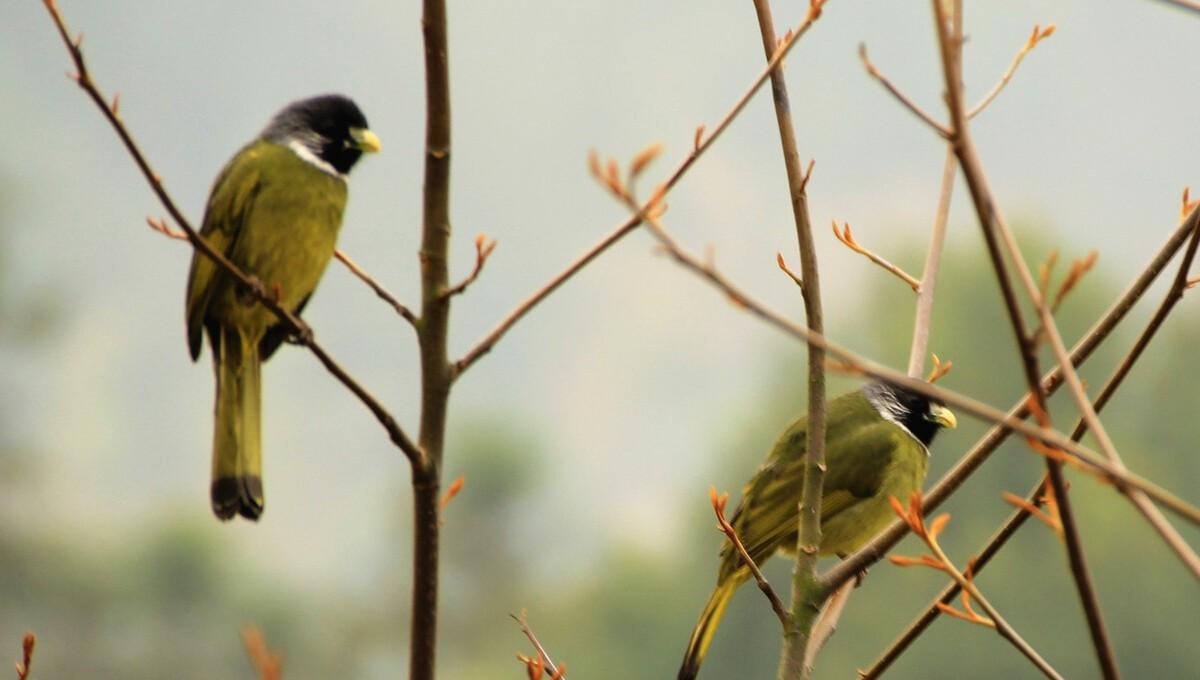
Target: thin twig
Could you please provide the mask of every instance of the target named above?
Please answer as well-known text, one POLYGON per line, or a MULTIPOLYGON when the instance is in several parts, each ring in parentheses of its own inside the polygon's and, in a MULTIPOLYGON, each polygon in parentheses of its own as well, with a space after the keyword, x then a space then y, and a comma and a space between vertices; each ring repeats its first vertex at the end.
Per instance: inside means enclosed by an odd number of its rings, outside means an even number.
POLYGON ((776 262, 778 267, 802 290, 803 288, 803 281, 801 276, 793 271, 787 264, 786 260, 782 254, 777 252, 776 262))
POLYGON ((363 269, 347 254, 340 249, 335 251, 334 255, 351 273, 369 286, 379 298, 386 302, 403 318, 416 329, 418 321, 414 313, 407 307, 401 303, 385 288, 380 284, 367 272, 363 269))
MULTIPOLYGON (((377 295, 391 306, 395 311, 415 328, 418 322, 415 315, 348 255, 340 249, 334 249, 334 257, 346 267, 351 273, 369 286, 377 295)), ((185 241, 190 241, 188 234, 181 230, 171 229, 163 218, 146 217, 146 221, 151 229, 171 239, 185 241)))
POLYGON ((246 625, 241 632, 241 638, 249 660, 258 680, 283 680, 282 657, 267 646, 265 639, 260 630, 255 625, 246 625))
POLYGON ((874 252, 862 246, 855 240, 849 222, 844 223, 840 232, 836 220, 832 224, 832 229, 835 236, 840 242, 853 251, 864 256, 885 270, 901 279, 915 292, 920 292, 920 282, 902 269, 874 252))
MULTIPOLYGON (((960 594, 961 586, 956 582, 952 582, 937 596, 931 602, 924 611, 880 656, 868 669, 859 671, 859 680, 873 680, 880 677, 891 665, 929 626, 944 610, 937 605, 948 605, 960 594)), ((978 575, 1007 541, 1031 516, 1028 511, 1022 509, 1013 513, 989 541, 973 562, 973 574, 978 575)), ((1029 503, 1036 503, 1045 494, 1046 480, 1041 481, 1026 497, 1029 503)))
MULTIPOLYGON (((351 273, 369 286, 377 295, 391 306, 395 311, 415 328, 418 322, 414 314, 394 297, 389 291, 380 284, 354 260, 350 256, 340 249, 334 249, 334 257, 346 267, 351 273)), ((146 220, 151 229, 171 239, 188 242, 190 239, 187 233, 181 230, 171 229, 163 218, 146 217, 146 220)))
POLYGON ((193 247, 208 257, 223 271, 246 287, 258 302, 275 314, 296 338, 297 343, 308 347, 327 369, 364 403, 388 433, 390 439, 408 458, 414 469, 421 469, 428 464, 423 450, 412 442, 388 410, 355 379, 350 376, 316 341, 311 329, 291 311, 281 307, 259 280, 244 273, 223 255, 212 248, 184 216, 164 187, 160 177, 153 169, 119 116, 119 108, 110 106, 91 78, 78 39, 72 39, 55 0, 43 0, 75 65, 77 73, 72 77, 101 110, 123 143, 165 209, 186 234, 193 247))
POLYGON ((1161 1, 1181 9, 1188 10, 1200 14, 1200 3, 1195 0, 1159 0, 1161 1))
POLYGON ((565 675, 559 676, 559 671, 549 655, 540 642, 532 629, 527 622, 527 610, 522 609, 519 616, 511 613, 508 615, 518 623, 522 631, 544 661, 547 670, 554 676, 560 677, 560 680, 565 680, 565 675))
MULTIPOLYGON (((993 628, 1036 666, 1046 677, 1062 680, 1062 676, 1039 655, 1007 622, 983 595, 975 585, 972 578, 967 578, 947 556, 937 540, 938 532, 944 527, 950 516, 942 515, 927 526, 921 509, 919 493, 914 492, 910 504, 911 509, 907 515, 897 500, 892 498, 897 513, 908 522, 914 533, 920 537, 936 558, 937 564, 925 563, 947 573, 989 616, 986 620, 969 609, 969 601, 964 599, 966 610, 964 618, 993 628)), ((943 612, 954 613, 954 609, 943 606, 943 612)), ((975 572, 969 566, 968 572, 975 572)))
MULTIPOLYGON (((454 363, 452 377, 457 378, 484 355, 521 319, 549 295, 607 249, 643 223, 646 205, 642 210, 623 221, 599 241, 514 308, 461 358, 454 363)), ((799 40, 819 17, 821 4, 816 4, 816 12, 811 8, 799 25, 780 41, 777 51, 768 64, 707 136, 705 126, 697 127, 692 150, 675 168, 659 188, 664 196, 681 179, 691 167, 716 141, 742 111, 799 40)))
POLYGON ((991 103, 1010 81, 1024 58, 1038 43, 1053 34, 1056 28, 1055 24, 1051 24, 1042 30, 1038 25, 1034 26, 1032 33, 996 84, 966 115, 968 119, 974 118, 991 103))
POLYGON ((731 543, 754 578, 759 588, 766 597, 785 631, 789 628, 791 619, 785 606, 744 546, 734 527, 729 523, 724 514, 725 505, 728 498, 728 493, 718 494, 715 487, 710 487, 710 503, 716 516, 719 528, 731 543))
POLYGON ((875 79, 907 109, 942 137, 948 139, 950 135, 950 130, 937 121, 894 85, 869 59, 865 43, 860 43, 859 50, 859 56, 869 75, 875 79))
POLYGON ((920 377, 924 371, 924 364, 929 345, 934 297, 945 238, 949 210, 957 162, 953 152, 953 148, 947 145, 937 206, 922 277, 917 289, 918 295, 914 324, 914 329, 907 374, 911 377, 920 377))
POLYGON ((489 240, 484 234, 480 233, 475 239, 476 259, 474 266, 470 274, 463 280, 459 283, 445 291, 443 295, 447 297, 463 293, 471 283, 473 283, 479 276, 488 258, 495 248, 496 244, 496 240, 489 240))
POLYGON ((839 620, 847 605, 851 595, 858 585, 855 581, 848 581, 835 591, 826 599, 825 604, 813 625, 809 644, 805 654, 804 668, 814 668, 817 656, 836 631, 839 620))
POLYGON ((36 637, 32 632, 28 632, 23 636, 22 645, 22 661, 16 663, 17 680, 28 680, 32 662, 33 654, 36 643, 36 637))
MULTIPOLYGON (((1093 325, 1072 350, 1071 361, 1076 366, 1082 365, 1109 336, 1144 295, 1200 222, 1200 211, 1194 211, 1169 236, 1163 245, 1121 295, 1093 325)), ((1011 434, 1012 430, 996 424, 924 495, 923 506, 931 511, 945 502, 1011 434)), ((823 576, 828 588, 833 589, 852 579, 878 561, 908 533, 907 524, 896 521, 855 553, 833 566, 823 576)), ((1063 384, 1062 369, 1059 365, 1041 378, 1042 388, 1049 397, 1063 384)), ((1025 395, 1006 414, 1012 418, 1024 418, 1028 416, 1029 395, 1025 395)))

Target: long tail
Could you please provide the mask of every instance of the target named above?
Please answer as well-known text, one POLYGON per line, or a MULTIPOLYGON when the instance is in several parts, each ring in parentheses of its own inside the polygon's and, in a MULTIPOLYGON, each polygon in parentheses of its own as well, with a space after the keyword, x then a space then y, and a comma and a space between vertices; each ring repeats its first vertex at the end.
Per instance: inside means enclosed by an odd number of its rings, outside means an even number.
POLYGON ((260 408, 261 403, 260 360, 256 345, 247 341, 235 328, 221 328, 218 347, 213 347, 216 377, 215 419, 212 467, 211 499, 213 512, 220 520, 228 520, 239 514, 249 520, 257 520, 263 511, 264 503, 261 466, 260 408))
POLYGON ((742 581, 735 576, 729 576, 719 582, 709 599, 690 638, 678 675, 678 680, 691 680, 696 677, 717 628, 734 593, 742 581))

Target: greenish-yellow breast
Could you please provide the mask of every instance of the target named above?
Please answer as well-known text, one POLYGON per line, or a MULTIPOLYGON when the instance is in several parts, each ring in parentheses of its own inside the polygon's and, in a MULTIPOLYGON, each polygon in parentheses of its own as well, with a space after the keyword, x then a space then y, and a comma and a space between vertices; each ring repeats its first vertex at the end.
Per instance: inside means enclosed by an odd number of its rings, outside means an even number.
MULTIPOLYGON (((313 292, 333 254, 347 197, 347 187, 344 178, 327 173, 306 161, 289 148, 260 139, 243 148, 226 166, 213 188, 201 233, 243 271, 260 279, 286 309, 295 309, 313 292)), ((200 255, 194 259, 189 288, 189 326, 202 324, 204 317, 241 329, 249 339, 258 339, 275 320, 271 312, 239 292, 236 283, 200 255)), ((198 343, 199 327, 194 330, 198 343)))

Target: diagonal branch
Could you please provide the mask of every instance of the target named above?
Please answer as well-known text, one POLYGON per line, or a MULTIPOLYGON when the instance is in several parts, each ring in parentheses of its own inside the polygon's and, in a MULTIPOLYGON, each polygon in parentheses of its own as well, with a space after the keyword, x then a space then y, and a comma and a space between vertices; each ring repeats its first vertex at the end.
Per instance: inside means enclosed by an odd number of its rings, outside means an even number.
POLYGON ((937 121, 894 85, 869 59, 865 43, 860 43, 859 50, 860 59, 870 76, 875 79, 907 109, 943 138, 949 139, 950 132, 948 128, 937 121))
MULTIPOLYGON (((498 341, 519 321, 548 296, 606 250, 642 224, 647 206, 625 220, 579 257, 515 307, 464 355, 452 365, 452 379, 456 379, 493 348, 498 341)), ((799 40, 820 16, 820 9, 824 0, 816 1, 799 25, 784 37, 767 65, 709 134, 705 136, 705 126, 697 127, 692 151, 682 160, 659 187, 663 195, 673 188, 692 166, 717 140, 742 111, 799 40)))
MULTIPOLYGON (((414 314, 347 254, 339 249, 335 249, 334 256, 340 262, 355 276, 368 285, 380 298, 386 302, 415 329, 418 321, 414 314)), ((187 233, 181 230, 171 229, 166 223, 165 219, 148 217, 146 220, 151 229, 171 239, 190 242, 190 238, 187 233)))
MULTIPOLYGON (((1042 299, 1039 289, 1010 229, 1002 218, 970 136, 962 101, 960 69, 961 51, 953 46, 945 30, 944 10, 938 1, 934 0, 933 4, 938 26, 938 32, 947 92, 947 104, 951 115, 954 145, 995 265, 1003 260, 994 241, 999 240, 1016 266, 1020 281, 1033 302, 1056 357, 1065 368, 1064 375, 1076 405, 1087 421, 1102 452, 1113 467, 1123 470, 1124 464, 1108 434, 1091 405, 1079 376, 1066 360, 1067 350, 1047 304, 1042 299)), ((1158 510, 1140 494, 1121 489, 1148 522, 1193 573, 1200 579, 1200 558, 1158 510)), ((1005 286, 1005 297, 1012 312, 1019 316, 1010 286, 1005 286)), ((1028 343, 1031 336, 1023 333, 1021 342, 1028 343)))
POLYGON ((966 574, 959 570, 946 554, 937 539, 938 534, 949 520, 949 514, 943 514, 927 526, 922 511, 919 493, 914 492, 911 499, 910 510, 907 514, 898 500, 894 496, 890 499, 896 512, 933 553, 934 560, 911 560, 907 558, 891 558, 898 564, 920 563, 942 571, 950 576, 960 589, 964 591, 964 612, 959 612, 944 604, 938 608, 949 614, 956 615, 969 621, 993 628, 1036 666, 1047 677, 1057 680, 1062 680, 1062 676, 1052 667, 1021 637, 980 592, 973 580, 974 566, 973 561, 968 563, 966 574), (981 617, 972 610, 969 603, 972 599, 987 613, 987 618, 981 617))
MULTIPOLYGON (((1040 384, 1036 345, 1025 324, 1007 268, 998 244, 999 209, 983 182, 982 169, 974 157, 962 97, 962 40, 949 29, 944 7, 939 0, 933 0, 935 24, 951 122, 952 144, 967 181, 1011 322, 1032 399, 1031 406, 1038 422, 1044 429, 1051 426, 1045 393, 1040 384)), ((1119 676, 1115 657, 1086 559, 1064 479, 1061 461, 1048 458, 1045 462, 1048 480, 1058 504, 1059 517, 1071 572, 1095 648, 1097 659, 1105 678, 1112 680, 1119 676)), ((1034 287, 1029 289, 1029 271, 1025 269, 1020 271, 1046 326, 1053 324, 1049 311, 1034 287)), ((1065 348, 1061 343, 1057 357, 1073 393, 1077 380, 1065 348)), ((1010 241, 1009 256, 1023 264, 1022 256, 1010 241)), ((1036 45, 1039 33, 1036 28, 1026 48, 1036 45)))
POLYGON ((834 235, 841 243, 851 250, 865 257, 885 270, 899 278, 905 283, 916 293, 920 293, 920 282, 902 269, 874 252, 862 246, 855 240, 849 222, 844 223, 840 232, 836 221, 832 221, 832 228, 834 235))
POLYGON ((723 532, 754 578, 759 588, 767 599, 785 631, 791 626, 791 617, 782 601, 751 556, 740 539, 735 529, 725 517, 724 510, 728 497, 728 493, 717 494, 715 487, 710 487, 710 501, 717 519, 719 529, 723 532))
POLYGON ((363 269, 347 254, 339 249, 334 251, 334 255, 351 273, 369 286, 379 298, 386 302, 415 329, 418 324, 418 320, 413 312, 407 307, 401 303, 384 287, 379 283, 367 272, 363 269))
POLYGON ((560 680, 566 680, 565 675, 565 663, 562 667, 561 671, 554 663, 538 639, 531 627, 527 621, 527 611, 522 609, 519 616, 510 613, 509 616, 516 621, 527 638, 534 647, 545 666, 545 670, 549 672, 553 678, 557 678, 560 680))
POLYGON ((194 248, 215 262, 220 269, 244 285, 260 303, 276 315, 295 337, 298 344, 306 346, 330 372, 364 403, 388 433, 390 439, 408 458, 415 470, 428 464, 423 450, 412 442, 387 409, 369 392, 343 369, 316 341, 310 328, 290 310, 284 309, 256 278, 247 275, 205 241, 184 216, 164 187, 160 177, 153 169, 121 119, 116 101, 111 106, 92 79, 81 49, 81 38, 72 39, 55 0, 43 0, 77 69, 73 78, 100 109, 119 137, 163 206, 177 224, 181 227, 194 248))
POLYGON ((1200 14, 1200 3, 1196 0, 1159 0, 1161 1, 1184 10, 1189 10, 1198 14, 1200 14))
POLYGON ((1017 69, 1025 57, 1038 43, 1052 35, 1056 28, 1055 24, 1051 24, 1043 29, 1035 25, 1030 36, 1014 58, 995 86, 966 114, 967 119, 973 118, 986 108, 999 94, 1009 82, 1015 74, 1017 69))

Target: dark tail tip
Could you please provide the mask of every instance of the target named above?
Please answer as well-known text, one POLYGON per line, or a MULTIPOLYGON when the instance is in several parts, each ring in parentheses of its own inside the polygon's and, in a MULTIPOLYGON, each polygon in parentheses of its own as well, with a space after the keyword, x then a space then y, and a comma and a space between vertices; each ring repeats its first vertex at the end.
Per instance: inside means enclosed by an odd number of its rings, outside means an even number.
POLYGON ((239 477, 224 477, 213 480, 210 491, 213 511, 217 518, 226 522, 238 514, 251 521, 257 521, 264 509, 264 496, 261 478, 257 476, 241 476, 239 477))

